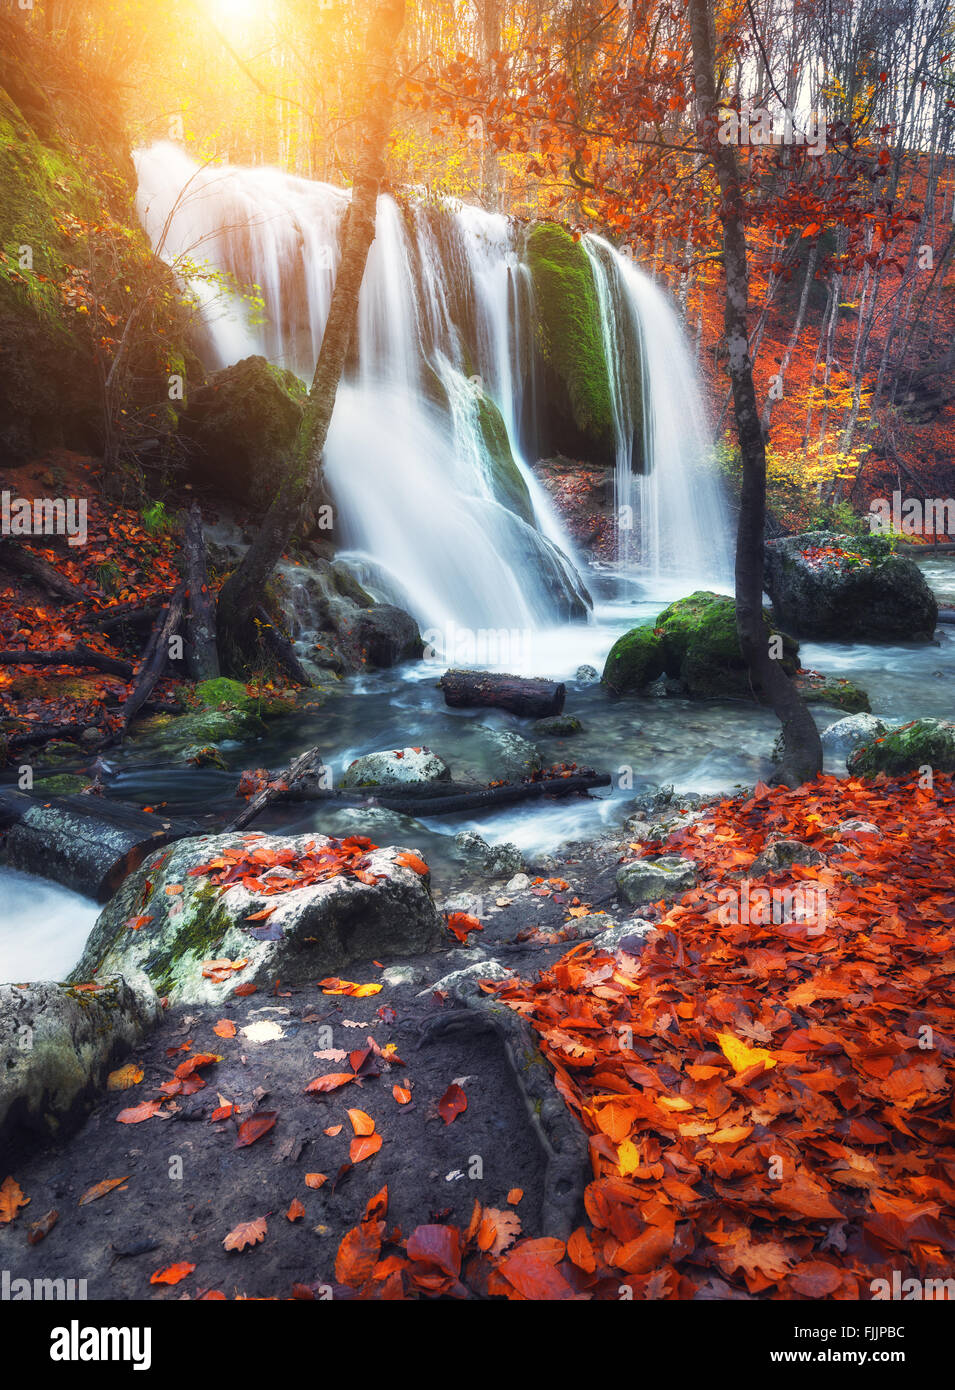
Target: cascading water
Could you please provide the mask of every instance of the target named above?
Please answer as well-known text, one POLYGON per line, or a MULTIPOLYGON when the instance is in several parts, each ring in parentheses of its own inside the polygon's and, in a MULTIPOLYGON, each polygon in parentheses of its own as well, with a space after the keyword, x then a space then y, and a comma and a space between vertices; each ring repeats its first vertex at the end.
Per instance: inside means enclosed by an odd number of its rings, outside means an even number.
POLYGON ((709 463, 711 443, 695 370, 679 322, 662 289, 649 277, 598 236, 584 237, 600 299, 604 344, 610 371, 616 442, 615 493, 619 558, 624 562, 637 562, 652 578, 678 573, 719 585, 726 582, 732 571, 723 498, 709 463))
MULTIPOLYGON (((586 616, 590 603, 568 538, 520 450, 533 448, 535 324, 531 274, 522 256, 526 233, 508 218, 471 207, 412 200, 405 206, 383 195, 360 297, 357 347, 337 399, 325 453, 325 470, 343 543, 380 593, 408 607, 423 625, 532 629, 586 616)), ((139 214, 152 243, 194 287, 202 307, 209 364, 221 367, 256 352, 310 380, 327 316, 338 258, 338 228, 349 199, 341 190, 265 168, 199 167, 177 146, 162 143, 137 153, 139 214), (239 292, 191 273, 203 261, 232 276, 238 285, 258 284, 266 311, 257 318, 239 292)), ((706 436, 693 375, 675 317, 664 296, 605 242, 586 238, 598 291, 615 414, 617 503, 639 518, 639 539, 628 555, 658 573, 676 554, 699 574, 720 571, 719 498, 699 467, 706 436), (633 474, 635 427, 651 471, 645 478, 633 474), (633 387, 635 352, 643 365, 633 387)))

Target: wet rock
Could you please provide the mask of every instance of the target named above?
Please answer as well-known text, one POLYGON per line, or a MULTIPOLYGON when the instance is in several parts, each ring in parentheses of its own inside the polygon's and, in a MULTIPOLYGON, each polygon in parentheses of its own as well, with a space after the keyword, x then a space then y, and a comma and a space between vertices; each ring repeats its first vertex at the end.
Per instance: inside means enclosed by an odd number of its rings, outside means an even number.
POLYGON ((426 747, 408 748, 400 750, 379 751, 362 756, 349 765, 342 777, 340 785, 344 788, 426 785, 448 782, 451 777, 450 768, 439 756, 426 747))
POLYGON ((31 1130, 45 1137, 60 1136, 79 1124, 98 1089, 103 1086, 107 1075, 161 1018, 159 1001, 148 981, 138 971, 128 970, 124 978, 108 972, 97 977, 97 990, 80 990, 65 984, 46 982, 21 986, 0 984, 0 1138, 7 1139, 31 1130))
POLYGON ((842 709, 851 714, 869 712, 871 708, 868 693, 847 678, 828 676, 809 671, 798 673, 795 684, 806 704, 819 704, 838 709, 842 709))
POLYGON ((488 872, 495 876, 512 875, 522 872, 525 867, 524 857, 516 845, 509 842, 490 847, 490 853, 484 864, 488 872))
POLYGON ((423 645, 416 622, 409 613, 394 605, 379 604, 372 608, 360 611, 354 623, 352 633, 366 662, 376 668, 389 668, 403 661, 416 659, 422 655, 423 645))
POLYGON ((955 723, 937 719, 920 719, 896 728, 874 741, 867 742, 848 756, 847 768, 851 775, 874 775, 880 771, 894 776, 926 767, 945 772, 955 771, 955 723))
POLYGON ((500 982, 514 977, 514 972, 508 969, 495 959, 486 959, 449 973, 418 993, 419 998, 431 995, 438 990, 458 998, 468 995, 478 996, 483 993, 479 988, 479 981, 486 979, 500 982))
POLYGON ((857 748, 886 732, 888 725, 881 719, 869 713, 857 713, 829 724, 822 732, 821 738, 824 751, 831 756, 846 757, 857 748))
POLYGON ((578 717, 571 715, 564 714, 536 720, 531 729, 536 735, 548 737, 566 737, 581 732, 583 727, 578 717))
MULTIPOLYGON (((371 883, 344 875, 269 896, 236 883, 222 890, 207 877, 189 872, 243 843, 240 837, 225 835, 187 838, 151 856, 125 882, 95 923, 73 980, 134 968, 143 970, 159 994, 174 1002, 219 1004, 239 985, 254 983, 266 988, 276 977, 293 982, 338 973, 353 959, 411 957, 446 945, 447 934, 430 894, 429 877, 396 862, 403 851, 395 847, 375 849, 366 856, 371 883), (217 979, 203 973, 209 960, 246 960, 248 964, 217 979), (249 920, 266 908, 274 909, 265 919, 249 920), (135 931, 128 923, 146 917, 135 931)), ((263 836, 253 841, 256 850, 291 850, 299 857, 332 843, 320 834, 293 837, 263 836)), ((277 877, 290 871, 278 865, 267 872, 277 877)))
POLYGON ((134 724, 131 739, 134 748, 181 763, 189 762, 197 750, 224 743, 246 743, 262 737, 267 730, 264 721, 250 709, 207 708, 187 715, 154 715, 134 724))
POLYGON ((696 885, 698 875, 697 866, 693 861, 674 855, 667 855, 654 859, 642 859, 622 864, 617 871, 616 880, 618 891, 633 906, 662 900, 673 902, 696 885))
POLYGON ((587 686, 595 684, 599 682, 600 676, 597 670, 592 665, 586 664, 582 664, 576 669, 574 680, 580 686, 587 686))
POLYGON ((884 838, 882 832, 875 824, 856 818, 846 820, 837 824, 836 828, 841 836, 862 834, 873 835, 880 839, 884 838))
POLYGON ((519 734, 509 730, 500 730, 482 726, 486 733, 494 768, 494 778, 507 781, 518 781, 543 767, 543 761, 540 753, 533 743, 519 734))
POLYGON ((822 531, 781 538, 766 544, 765 586, 779 621, 797 636, 816 639, 879 641, 931 641, 937 623, 938 603, 915 562, 892 553, 887 539, 877 536, 858 538, 822 531))
POLYGON ((505 892, 508 894, 515 894, 527 890, 530 885, 530 877, 525 873, 519 872, 510 879, 505 886, 505 892))
POLYGON ((796 864, 809 866, 824 863, 825 859, 822 854, 801 842, 793 839, 779 839, 764 847, 760 854, 754 859, 747 872, 755 878, 764 874, 786 870, 796 864))
POLYGON ((262 356, 252 356, 211 374, 206 383, 191 392, 187 407, 180 418, 180 432, 191 443, 190 464, 192 479, 213 485, 217 491, 257 507, 274 488, 274 480, 299 429, 306 392, 303 383, 291 372, 272 365, 262 356))
POLYGON ((611 926, 592 938, 591 944, 600 949, 615 952, 619 950, 628 950, 632 954, 638 954, 642 950, 644 938, 653 930, 654 924, 644 919, 633 918, 621 924, 611 926))
POLYGON ((660 636, 650 626, 642 626, 633 629, 621 636, 614 644, 607 657, 601 679, 603 684, 615 694, 636 693, 643 690, 662 675, 664 668, 664 651, 660 636))

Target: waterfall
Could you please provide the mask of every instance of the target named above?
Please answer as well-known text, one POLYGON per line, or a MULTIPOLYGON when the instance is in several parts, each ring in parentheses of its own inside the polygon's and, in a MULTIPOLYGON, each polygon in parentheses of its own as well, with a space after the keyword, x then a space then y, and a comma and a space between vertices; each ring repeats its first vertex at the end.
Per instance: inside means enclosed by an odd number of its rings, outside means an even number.
POLYGON ((678 319, 667 297, 654 280, 600 238, 589 234, 583 241, 591 261, 600 302, 605 350, 610 370, 616 440, 615 495, 619 559, 638 564, 656 579, 663 575, 685 575, 695 581, 725 584, 733 572, 724 501, 711 465, 712 444, 695 368, 678 319))
MULTIPOLYGON (((325 452, 325 471, 342 543, 379 593, 405 605, 431 630, 450 624, 532 629, 586 616, 591 605, 570 539, 528 463, 536 458, 536 339, 532 277, 524 256, 525 230, 509 218, 456 203, 382 197, 360 296, 357 342, 337 399, 325 452)), ((269 169, 197 164, 175 144, 159 143, 136 153, 139 217, 153 245, 193 290, 201 308, 207 363, 218 368, 257 352, 310 382, 327 316, 338 258, 338 230, 350 195, 336 188, 269 169)), ((706 434, 691 365, 667 298, 606 243, 588 236, 613 397, 617 504, 639 518, 629 555, 655 572, 690 556, 701 574, 718 549, 714 530, 721 514, 712 483, 698 471, 706 434), (646 477, 633 474, 634 460, 647 457, 646 477), (632 441, 638 424, 643 433, 635 454, 632 441)))

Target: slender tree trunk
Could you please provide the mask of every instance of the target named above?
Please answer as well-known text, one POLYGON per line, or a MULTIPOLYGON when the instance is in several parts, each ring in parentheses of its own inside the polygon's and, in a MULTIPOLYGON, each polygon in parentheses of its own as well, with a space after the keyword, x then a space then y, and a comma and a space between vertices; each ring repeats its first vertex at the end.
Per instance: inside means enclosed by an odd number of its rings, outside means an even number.
POLYGON ((764 543, 766 488, 766 459, 749 351, 747 257, 739 172, 734 148, 717 142, 714 46, 708 0, 690 0, 689 10, 699 124, 704 145, 709 145, 721 192, 720 215, 723 231, 723 258, 725 278, 725 333, 742 467, 742 481, 736 557, 736 605, 738 637, 754 690, 770 702, 783 726, 783 761, 776 779, 793 786, 815 777, 822 768, 822 745, 814 720, 797 690, 771 652, 763 614, 764 543))
POLYGON ((405 0, 379 0, 370 21, 366 43, 363 88, 368 103, 360 131, 360 143, 351 200, 342 229, 341 257, 318 361, 303 417, 282 485, 249 549, 220 592, 217 611, 218 643, 223 668, 240 675, 263 660, 264 652, 254 614, 262 601, 266 582, 296 530, 320 470, 324 447, 339 385, 357 318, 359 294, 369 250, 374 239, 376 209, 392 112, 396 48, 404 20, 405 0))

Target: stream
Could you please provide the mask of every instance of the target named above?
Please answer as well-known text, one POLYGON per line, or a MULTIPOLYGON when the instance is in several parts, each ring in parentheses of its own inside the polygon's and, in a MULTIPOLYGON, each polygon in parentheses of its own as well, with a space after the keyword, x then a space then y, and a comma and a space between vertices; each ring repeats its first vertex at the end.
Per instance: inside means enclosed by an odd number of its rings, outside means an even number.
MULTIPOLYGON (((772 712, 746 703, 665 697, 612 699, 598 683, 579 683, 574 676, 581 664, 599 669, 616 638, 695 587, 688 580, 647 583, 592 570, 585 576, 595 598, 593 621, 532 631, 514 663, 515 673, 543 675, 567 682, 566 712, 580 718, 584 730, 570 738, 534 738, 529 722, 499 711, 449 710, 435 684, 448 663, 428 660, 340 680, 317 709, 271 723, 268 736, 257 744, 225 748, 230 770, 136 763, 135 749, 116 755, 106 794, 133 804, 154 806, 201 820, 235 809, 238 772, 253 765, 279 768, 307 747, 318 746, 337 779, 353 758, 381 749, 428 745, 451 765, 453 773, 486 781, 500 775, 494 733, 515 732, 537 744, 545 763, 574 762, 612 773, 613 785, 583 798, 531 802, 489 815, 414 819, 376 808, 294 804, 274 808, 256 827, 276 832, 333 834, 367 833, 379 843, 400 843, 419 849, 432 868, 437 896, 477 885, 484 873, 463 862, 453 840, 458 830, 477 830, 490 844, 515 843, 531 862, 538 855, 560 856, 567 845, 612 834, 621 824, 635 795, 671 782, 677 791, 725 791, 772 775, 770 751, 779 726, 772 712)), ((951 687, 955 672, 955 629, 939 626, 935 645, 801 644, 801 664, 827 674, 846 675, 869 693, 873 713, 892 719, 952 716, 951 687)), ((6 909, 0 922, 0 977, 10 979, 62 977, 74 964, 98 910, 94 903, 54 884, 3 868, 0 881, 6 909)), ((923 572, 941 601, 955 600, 955 560, 935 559, 922 562, 923 572)), ((816 705, 812 710, 820 729, 842 716, 840 711, 816 705)), ((845 775, 843 762, 828 758, 825 771, 845 775)))

